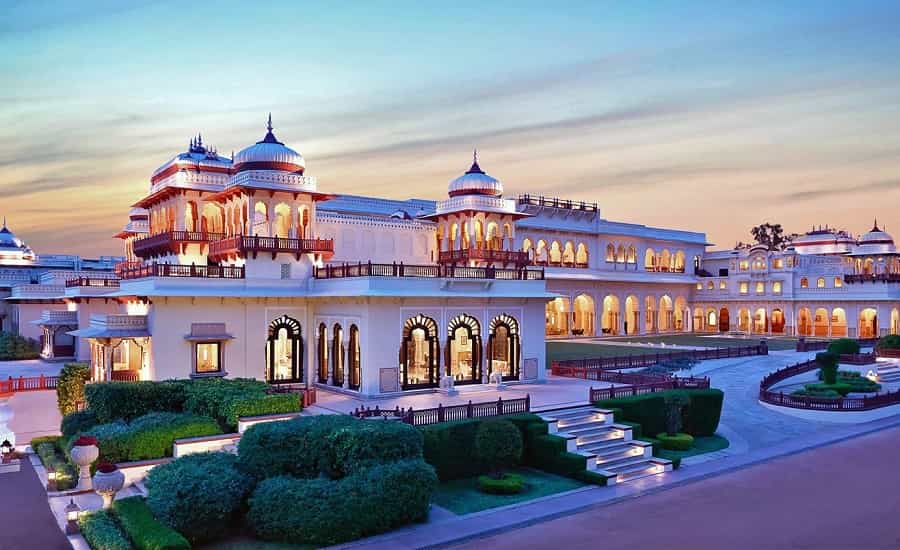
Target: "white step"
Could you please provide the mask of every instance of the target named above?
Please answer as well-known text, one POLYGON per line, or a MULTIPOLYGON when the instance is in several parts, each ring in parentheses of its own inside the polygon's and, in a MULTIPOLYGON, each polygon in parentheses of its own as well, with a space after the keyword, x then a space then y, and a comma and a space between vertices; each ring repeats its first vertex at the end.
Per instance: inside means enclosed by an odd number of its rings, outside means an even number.
POLYGON ((605 426, 592 431, 585 432, 578 435, 576 440, 579 447, 585 445, 600 443, 614 442, 631 441, 631 439, 627 439, 621 431, 613 427, 605 426))
POLYGON ((627 444, 620 447, 615 447, 603 449, 591 449, 587 451, 596 454, 597 458, 598 466, 603 467, 607 464, 613 464, 620 460, 638 458, 652 458, 652 446, 648 447, 643 447, 632 444, 627 444))

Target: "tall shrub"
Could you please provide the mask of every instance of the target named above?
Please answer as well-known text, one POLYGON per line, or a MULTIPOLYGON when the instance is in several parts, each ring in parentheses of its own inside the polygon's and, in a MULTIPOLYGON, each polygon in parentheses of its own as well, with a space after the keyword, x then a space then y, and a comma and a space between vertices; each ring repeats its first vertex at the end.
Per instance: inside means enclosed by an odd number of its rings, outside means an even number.
POLYGON ((839 360, 839 356, 836 354, 829 351, 816 354, 816 361, 820 368, 823 382, 830 385, 837 383, 837 376, 839 360))
POLYGON ((185 393, 184 387, 191 383, 187 381, 169 381, 163 382, 142 381, 138 382, 110 382, 89 384, 84 390, 88 408, 94 412, 99 422, 105 423, 117 420, 129 420, 153 412, 180 412, 184 409, 185 393))
POLYGON ((68 363, 63 366, 60 372, 57 383, 57 398, 59 411, 64 416, 77 411, 79 404, 84 403, 85 399, 85 384, 90 378, 90 366, 83 363, 68 363))
POLYGON ((856 340, 848 338, 840 338, 833 341, 827 346, 827 351, 837 355, 850 354, 858 354, 860 350, 860 345, 856 340))
POLYGON ((683 393, 677 392, 672 392, 664 396, 666 408, 666 433, 669 435, 674 435, 681 431, 683 424, 683 414, 684 410, 690 403, 690 398, 683 393))
POLYGON ((521 460, 523 449, 522 435, 517 427, 509 421, 500 419, 485 420, 479 427, 475 439, 475 449, 477 457, 486 465, 490 474, 497 479, 501 479, 506 469, 516 466, 521 460))

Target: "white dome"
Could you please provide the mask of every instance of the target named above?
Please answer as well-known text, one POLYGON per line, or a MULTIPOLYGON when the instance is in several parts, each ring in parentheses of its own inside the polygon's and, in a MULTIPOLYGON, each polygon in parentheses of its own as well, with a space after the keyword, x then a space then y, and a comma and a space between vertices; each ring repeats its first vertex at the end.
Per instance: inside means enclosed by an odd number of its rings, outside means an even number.
POLYGON ((448 188, 448 193, 450 197, 465 195, 478 195, 501 196, 503 192, 503 188, 502 184, 498 179, 494 178, 483 171, 478 164, 476 153, 473 163, 467 172, 461 176, 451 181, 448 188))
POLYGON ((286 146, 275 137, 272 131, 271 114, 267 126, 267 133, 261 141, 242 150, 235 154, 232 163, 235 171, 240 172, 246 170, 273 170, 290 172, 302 174, 305 169, 305 162, 301 154, 286 146))
POLYGON ((895 246, 892 236, 879 228, 876 221, 872 229, 861 237, 859 241, 859 245, 853 255, 868 254, 892 254, 896 252, 895 246))

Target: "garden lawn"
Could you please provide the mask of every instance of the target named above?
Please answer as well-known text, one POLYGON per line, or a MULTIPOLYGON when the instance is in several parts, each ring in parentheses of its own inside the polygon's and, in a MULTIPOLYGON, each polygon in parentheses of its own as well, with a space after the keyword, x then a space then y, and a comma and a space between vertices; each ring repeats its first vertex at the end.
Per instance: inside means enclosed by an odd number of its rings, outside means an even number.
POLYGON ((521 468, 512 471, 524 479, 525 487, 521 493, 510 495, 494 495, 481 492, 478 488, 477 477, 466 478, 440 483, 433 497, 434 503, 458 515, 462 515, 502 506, 513 504, 580 488, 586 486, 582 482, 533 469, 521 468))
POLYGON ((310 550, 316 548, 311 545, 296 545, 274 542, 270 542, 258 540, 248 535, 243 535, 230 538, 201 545, 193 546, 194 550, 310 550))
MULTIPOLYGON (((660 448, 654 452, 654 456, 661 458, 672 460, 677 458, 682 459, 687 457, 709 453, 721 450, 727 448, 730 443, 726 438, 718 435, 709 436, 696 437, 692 447, 685 451, 680 451, 668 450, 660 448)), ((647 441, 653 441, 651 438, 647 441)))
POLYGON ((705 336, 698 334, 687 334, 683 335, 639 336, 615 338, 616 341, 659 344, 660 343, 711 348, 740 347, 758 344, 762 338, 767 338, 769 350, 792 350, 796 348, 797 339, 789 337, 766 337, 762 335, 751 335, 745 338, 735 337, 705 336))
POLYGON ((546 364, 549 369, 553 360, 563 360, 632 355, 655 354, 661 350, 655 348, 614 345, 607 345, 600 343, 576 342, 562 342, 548 341, 546 345, 546 364))

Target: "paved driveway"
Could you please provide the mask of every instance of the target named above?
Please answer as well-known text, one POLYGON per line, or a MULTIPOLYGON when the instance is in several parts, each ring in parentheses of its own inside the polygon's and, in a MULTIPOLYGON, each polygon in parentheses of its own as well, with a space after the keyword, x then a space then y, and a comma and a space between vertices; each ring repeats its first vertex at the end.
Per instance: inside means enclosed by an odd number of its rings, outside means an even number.
POLYGON ((3 495, 0 507, 0 550, 19 550, 23 549, 46 550, 71 549, 68 541, 56 523, 56 518, 51 514, 46 495, 40 481, 27 458, 20 460, 21 471, 16 472, 0 473, 0 491, 3 495))
POLYGON ((657 493, 467 543, 460 548, 503 550, 528 548, 629 550, 648 548, 719 550, 802 548, 809 549, 895 549, 900 547, 900 525, 895 518, 900 506, 900 494, 895 490, 900 482, 895 466, 900 460, 900 428, 892 428, 880 432, 777 459, 731 473, 657 493))

